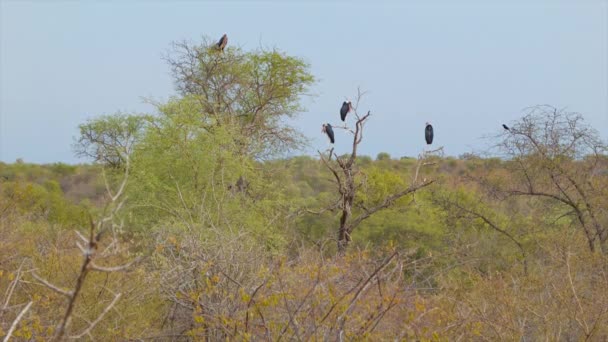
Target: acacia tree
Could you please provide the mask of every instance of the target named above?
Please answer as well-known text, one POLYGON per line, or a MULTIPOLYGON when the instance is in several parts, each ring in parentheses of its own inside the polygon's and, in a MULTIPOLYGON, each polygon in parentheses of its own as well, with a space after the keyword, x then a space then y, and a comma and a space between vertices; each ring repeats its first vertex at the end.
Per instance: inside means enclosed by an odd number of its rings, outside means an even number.
POLYGON ((111 168, 124 168, 127 158, 132 154, 133 150, 141 135, 145 130, 146 124, 151 118, 145 115, 128 115, 119 112, 113 115, 102 116, 91 120, 79 126, 80 135, 73 147, 76 155, 80 157, 92 158, 96 162, 100 163, 111 168))
POLYGON ((133 182, 129 184, 129 205, 137 208, 142 215, 133 215, 148 227, 169 216, 178 218, 195 217, 202 212, 199 208, 225 197, 224 191, 239 180, 250 185, 247 192, 251 197, 270 196, 267 190, 270 182, 262 182, 255 160, 298 147, 303 140, 302 135, 284 122, 286 118, 294 117, 302 109, 299 102, 314 81, 307 64, 300 59, 276 50, 269 51, 262 49, 244 51, 236 47, 228 47, 221 53, 206 38, 201 44, 185 42, 175 43, 166 58, 173 74, 178 95, 163 103, 150 101, 157 109, 156 115, 145 117, 142 128, 133 135, 131 129, 124 130, 121 123, 133 118, 120 116, 103 117, 82 125, 77 154, 103 160, 110 164, 120 164, 124 154, 130 155, 133 182))
POLYGON ((212 133, 217 127, 226 126, 238 128, 236 137, 242 152, 259 158, 299 147, 303 140, 302 134, 285 123, 282 119, 294 117, 302 108, 299 103, 300 96, 306 95, 308 87, 314 83, 314 77, 310 74, 309 65, 299 58, 288 55, 276 49, 269 51, 262 49, 246 52, 237 47, 228 47, 222 52, 214 48, 214 43, 205 37, 200 45, 187 42, 174 42, 173 49, 165 58, 171 68, 177 89, 184 98, 192 98, 198 105, 197 111, 201 128, 212 133))
POLYGON ((361 177, 361 173, 356 163, 358 146, 362 142, 364 126, 371 114, 369 110, 365 115, 359 115, 358 108, 364 93, 358 90, 355 104, 352 108, 352 115, 356 120, 354 130, 344 126, 335 126, 334 128, 347 130, 353 135, 351 154, 344 156, 339 156, 332 147, 326 154, 319 151, 320 159, 332 174, 335 180, 339 197, 335 203, 325 210, 340 210, 340 216, 337 240, 339 253, 343 253, 350 242, 352 233, 362 222, 381 210, 391 207, 396 201, 409 194, 413 194, 420 189, 432 184, 435 180, 428 180, 418 181, 419 170, 423 163, 420 158, 413 180, 408 187, 371 202, 357 199, 357 195, 361 187, 365 185, 365 177, 361 177))
POLYGON ((308 64, 301 59, 277 50, 268 51, 263 49, 246 52, 236 47, 229 47, 222 52, 212 47, 215 45, 205 38, 202 43, 176 42, 165 58, 173 74, 175 85, 181 96, 172 98, 169 103, 149 102, 157 108, 160 117, 117 114, 94 119, 80 126, 80 136, 74 146, 76 156, 92 158, 96 161, 114 167, 124 164, 125 156, 131 154, 143 133, 147 132, 148 124, 159 130, 159 120, 170 119, 175 111, 186 112, 192 121, 188 124, 202 133, 213 134, 218 130, 230 130, 232 139, 237 143, 240 154, 260 158, 275 155, 301 146, 304 140, 300 132, 286 124, 283 119, 294 117, 303 110, 299 102, 300 97, 306 95, 308 88, 315 81, 308 64), (166 110, 172 105, 172 113, 166 110))
POLYGON ((500 152, 510 161, 507 165, 513 180, 509 182, 497 182, 487 179, 481 181, 496 195, 505 197, 524 196, 543 200, 552 205, 557 205, 562 211, 560 218, 570 218, 572 224, 578 227, 584 233, 590 250, 595 251, 598 246, 604 253, 608 253, 608 213, 606 209, 608 194, 608 179, 606 172, 608 165, 608 146, 598 136, 597 132, 585 124, 582 115, 544 105, 529 108, 525 116, 509 130, 502 134, 502 139, 497 146, 500 152))

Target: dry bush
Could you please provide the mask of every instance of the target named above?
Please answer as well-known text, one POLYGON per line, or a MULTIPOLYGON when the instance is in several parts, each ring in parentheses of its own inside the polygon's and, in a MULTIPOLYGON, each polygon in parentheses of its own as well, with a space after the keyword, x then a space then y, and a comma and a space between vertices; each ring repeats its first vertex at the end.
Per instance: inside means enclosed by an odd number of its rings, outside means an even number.
MULTIPOLYGON (((80 339, 85 337, 106 336, 113 338, 127 338, 134 335, 139 336, 149 326, 154 314, 140 316, 142 308, 159 303, 148 295, 155 294, 146 283, 147 277, 140 268, 135 271, 134 262, 140 259, 132 254, 133 245, 122 238, 123 223, 118 214, 123 202, 122 195, 127 179, 127 173, 119 184, 117 192, 113 192, 107 182, 108 204, 97 221, 91 218, 90 227, 67 231, 63 226, 14 211, 0 221, 0 232, 4 233, 0 252, 0 289, 4 293, 0 310, 0 332, 6 341, 12 337, 28 340, 53 340, 80 339), (128 324, 129 319, 138 317, 128 324)), ((153 312, 162 311, 155 307, 153 312)))
POLYGON ((607 257, 584 248, 586 241, 578 234, 560 232, 538 242, 539 249, 536 251, 527 276, 517 269, 489 274, 482 274, 471 268, 458 275, 451 274, 442 279, 441 301, 448 318, 444 332, 454 340, 606 340, 608 336, 608 298, 606 294, 608 290, 608 280, 607 257))
MULTIPOLYGON (((11 225, 0 225, 2 237, 0 252, 0 336, 6 335, 20 312, 30 302, 30 307, 17 323, 12 333, 12 337, 18 340, 37 340, 44 341, 52 339, 65 315, 66 305, 69 300, 67 296, 44 285, 41 279, 61 290, 68 292, 73 290, 75 280, 81 272, 82 253, 75 245, 75 232, 53 227, 46 223, 33 223, 23 219, 13 221, 11 225)), ((77 335, 88 328, 112 302, 120 292, 120 297, 90 332, 93 337, 107 336, 111 338, 123 339, 142 335, 155 321, 155 314, 162 311, 159 307, 163 303, 153 297, 157 294, 150 277, 141 266, 126 269, 122 272, 91 272, 83 285, 78 297, 69 328, 70 335, 77 335)), ((108 258, 98 260, 99 266, 111 266, 123 264, 135 257, 124 247, 108 258)), ((109 244, 101 242, 99 249, 104 250, 109 244)))
POLYGON ((173 304, 163 323, 163 332, 159 337, 177 339, 186 337, 195 340, 248 339, 259 340, 349 340, 357 338, 377 339, 430 338, 436 337, 434 308, 420 295, 415 286, 405 275, 414 268, 411 260, 394 251, 385 250, 372 257, 370 251, 352 251, 341 257, 327 258, 317 251, 310 249, 301 250, 296 258, 289 260, 285 257, 270 257, 255 246, 245 247, 242 242, 247 240, 243 233, 231 239, 219 233, 215 242, 197 242, 193 239, 180 240, 173 235, 163 240, 157 261, 161 268, 163 296, 173 304))

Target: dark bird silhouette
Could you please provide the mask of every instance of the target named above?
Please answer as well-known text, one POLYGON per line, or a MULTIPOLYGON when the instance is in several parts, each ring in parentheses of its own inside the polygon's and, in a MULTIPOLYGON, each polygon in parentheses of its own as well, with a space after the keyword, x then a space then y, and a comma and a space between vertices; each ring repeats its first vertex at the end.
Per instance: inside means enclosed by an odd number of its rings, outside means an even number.
POLYGON ((217 44, 217 47, 222 51, 224 50, 225 46, 226 46, 228 41, 227 34, 224 34, 220 39, 217 44))
POLYGON ((510 129, 506 124, 502 124, 502 126, 505 130, 510 131, 510 129))
POLYGON ((426 142, 428 145, 432 144, 434 136, 434 133, 432 125, 427 122, 426 124, 425 131, 425 138, 426 142))
POLYGON ((345 101, 342 106, 340 110, 340 112, 341 120, 344 121, 347 115, 351 110, 352 106, 351 105, 351 101, 345 101))
POLYGON ((322 132, 326 134, 333 145, 334 141, 335 143, 334 134, 332 127, 328 122, 327 124, 323 124, 322 128, 322 132))

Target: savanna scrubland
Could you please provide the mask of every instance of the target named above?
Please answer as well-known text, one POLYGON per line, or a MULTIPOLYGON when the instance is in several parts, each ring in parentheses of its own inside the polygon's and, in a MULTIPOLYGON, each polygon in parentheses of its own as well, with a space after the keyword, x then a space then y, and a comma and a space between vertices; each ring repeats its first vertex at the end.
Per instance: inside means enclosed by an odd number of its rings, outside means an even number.
POLYGON ((320 150, 317 156, 284 157, 306 142, 306 138, 283 120, 302 111, 300 100, 316 82, 305 61, 277 50, 244 51, 229 46, 221 53, 208 40, 198 44, 178 42, 166 57, 179 94, 163 103, 151 101, 155 113, 122 113, 94 118, 82 124, 74 144, 75 153, 94 163, 81 165, 0 163, 0 336, 23 340, 418 340, 422 341, 473 340, 608 340, 608 147, 578 114, 546 106, 530 107, 512 127, 491 137, 492 148, 484 155, 443 156, 440 148, 396 159, 383 152, 374 158, 356 154, 358 144, 365 144, 365 112, 373 107, 360 92, 351 119, 353 151, 339 156, 332 150, 320 150))

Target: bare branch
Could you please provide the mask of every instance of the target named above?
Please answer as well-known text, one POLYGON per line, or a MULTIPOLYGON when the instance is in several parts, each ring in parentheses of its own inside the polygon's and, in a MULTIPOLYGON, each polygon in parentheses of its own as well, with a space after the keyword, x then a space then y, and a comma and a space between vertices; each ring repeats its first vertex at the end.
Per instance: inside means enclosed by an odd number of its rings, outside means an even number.
POLYGON ((21 277, 21 272, 23 265, 23 261, 22 261, 17 271, 17 273, 15 277, 7 289, 7 291, 5 294, 5 298, 6 298, 2 308, 0 310, 0 319, 2 316, 7 308, 11 298, 14 290, 21 277))
POLYGON ((404 190, 387 197, 382 203, 370 209, 364 210, 364 213, 359 216, 352 221, 352 226, 356 226, 364 220, 368 218, 375 213, 383 209, 390 207, 394 202, 402 197, 415 192, 422 188, 426 187, 434 183, 434 180, 430 180, 418 185, 411 186, 404 190))
POLYGON ((567 273, 569 284, 571 291, 579 309, 582 322, 576 319, 583 328, 585 333, 588 338, 590 334, 589 328, 584 317, 585 312, 584 311, 574 286, 572 277, 571 273, 570 262, 570 253, 566 251, 566 261, 567 273))
POLYGON ((77 235, 82 241, 84 243, 88 243, 88 239, 78 231, 76 229, 75 231, 77 235))
POLYGON ((30 301, 22 310, 15 319, 12 324, 3 340, 3 342, 8 342, 19 322, 30 308, 34 301, 30 301))
POLYGON ((367 289, 370 283, 382 269, 390 263, 392 259, 398 255, 398 251, 395 251, 379 266, 373 271, 370 275, 361 285, 350 302, 349 305, 342 315, 338 319, 339 328, 338 335, 338 340, 343 340, 344 329, 347 317, 349 316, 353 309, 355 304, 359 298, 362 293, 367 289))
POLYGON ((72 293, 71 291, 64 290, 52 284, 43 278, 39 276, 34 272, 32 272, 32 276, 37 280, 50 289, 71 299, 72 293))
POLYGON ((138 257, 126 264, 119 266, 109 267, 105 267, 99 266, 91 262, 90 267, 93 270, 97 271, 110 273, 111 272, 120 272, 125 271, 134 264, 140 261, 142 257, 138 257))
POLYGON ((96 319, 92 322, 89 325, 83 332, 79 334, 74 336, 70 336, 71 339, 79 339, 86 335, 89 335, 91 331, 103 318, 112 308, 120 298, 122 294, 118 293, 114 298, 112 301, 96 319))

